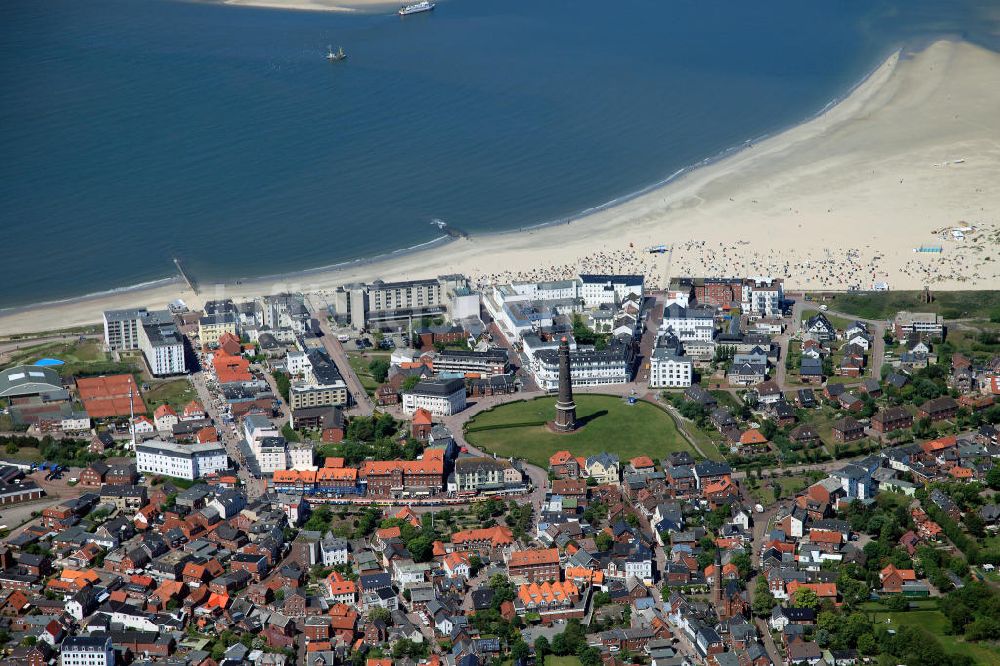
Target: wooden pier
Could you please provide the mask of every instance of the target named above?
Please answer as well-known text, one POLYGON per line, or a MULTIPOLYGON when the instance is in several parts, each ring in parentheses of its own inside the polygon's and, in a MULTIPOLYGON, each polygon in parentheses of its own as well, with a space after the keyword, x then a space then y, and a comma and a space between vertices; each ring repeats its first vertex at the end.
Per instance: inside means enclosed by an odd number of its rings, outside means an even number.
POLYGON ((198 288, 195 282, 185 271, 179 259, 175 257, 173 261, 180 275, 190 289, 197 295, 198 293, 198 288))

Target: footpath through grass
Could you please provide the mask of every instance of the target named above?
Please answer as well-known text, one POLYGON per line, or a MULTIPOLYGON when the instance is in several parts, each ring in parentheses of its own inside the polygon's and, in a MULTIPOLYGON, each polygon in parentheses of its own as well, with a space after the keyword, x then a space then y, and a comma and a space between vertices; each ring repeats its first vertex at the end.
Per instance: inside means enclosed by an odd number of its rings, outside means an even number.
POLYGON ((605 452, 617 454, 623 463, 636 456, 646 455, 657 461, 675 451, 686 450, 696 457, 697 454, 679 432, 670 416, 662 408, 640 401, 631 406, 620 397, 588 394, 576 395, 577 417, 583 424, 576 432, 558 435, 548 429, 545 423, 554 419, 556 397, 547 397, 505 404, 475 416, 466 427, 466 439, 475 446, 500 455, 522 458, 543 468, 547 468, 549 457, 557 451, 565 449, 578 456, 587 456, 605 452))

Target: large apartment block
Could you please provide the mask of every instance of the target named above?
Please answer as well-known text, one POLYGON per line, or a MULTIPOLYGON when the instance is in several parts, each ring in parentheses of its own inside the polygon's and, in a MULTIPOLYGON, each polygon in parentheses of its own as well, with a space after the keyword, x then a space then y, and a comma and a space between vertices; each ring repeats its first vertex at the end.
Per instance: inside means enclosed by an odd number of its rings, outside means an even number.
POLYGON ((119 351, 138 350, 142 351, 153 375, 160 376, 186 373, 186 367, 183 339, 168 311, 149 311, 144 308, 138 309, 104 311, 104 323, 105 343, 108 350, 119 351))
POLYGON ((511 368, 507 350, 500 348, 483 351, 470 351, 446 349, 437 355, 433 363, 434 373, 461 373, 467 375, 477 375, 486 377, 508 374, 511 368))
POLYGON ((336 290, 334 304, 337 315, 346 319, 351 326, 358 329, 403 321, 411 317, 438 316, 448 312, 451 298, 456 294, 465 294, 469 291, 466 277, 459 275, 443 275, 436 278, 395 282, 376 280, 369 284, 355 283, 341 286, 336 290))
POLYGON ((137 470, 142 473, 156 474, 191 480, 227 470, 229 465, 226 449, 222 443, 217 442, 187 445, 152 440, 136 444, 137 470))
POLYGON ((304 379, 293 383, 289 392, 289 406, 294 410, 312 407, 347 405, 349 397, 347 385, 335 364, 323 350, 314 349, 307 353, 307 362, 302 364, 304 379))
MULTIPOLYGON (((594 386, 626 383, 632 379, 634 369, 635 353, 633 342, 629 335, 621 338, 613 338, 607 348, 599 351, 594 349, 574 349, 575 345, 571 345, 570 358, 570 367, 571 379, 574 386, 594 386)), ((559 364, 557 348, 550 344, 542 347, 529 356, 531 369, 540 388, 546 391, 557 391, 559 382, 559 364)))

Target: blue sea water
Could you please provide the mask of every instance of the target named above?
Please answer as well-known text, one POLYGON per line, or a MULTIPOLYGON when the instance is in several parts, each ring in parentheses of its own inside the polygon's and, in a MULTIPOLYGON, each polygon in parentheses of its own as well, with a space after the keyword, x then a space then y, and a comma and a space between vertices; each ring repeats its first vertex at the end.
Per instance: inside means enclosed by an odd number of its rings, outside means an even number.
POLYGON ((5 0, 0 37, 0 308, 81 295, 174 276, 174 255, 201 281, 268 275, 366 257, 427 242, 441 233, 429 222, 436 217, 470 233, 518 228, 569 217, 664 180, 678 170, 806 119, 843 94, 896 48, 951 34, 996 49, 998 36, 996 2, 913 0, 768 0, 618 0, 440 0, 436 12, 402 19, 389 12, 353 15, 275 10, 162 0, 5 0), (323 57, 328 44, 345 46, 349 60, 330 64, 323 57))

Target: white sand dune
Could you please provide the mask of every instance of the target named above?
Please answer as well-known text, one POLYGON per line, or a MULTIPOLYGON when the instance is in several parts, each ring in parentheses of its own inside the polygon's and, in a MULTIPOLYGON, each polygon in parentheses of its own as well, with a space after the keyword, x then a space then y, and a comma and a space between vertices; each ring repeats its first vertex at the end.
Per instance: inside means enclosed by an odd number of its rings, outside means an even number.
POLYGON ((389 259, 300 275, 279 283, 272 280, 210 286, 197 296, 175 284, 0 314, 0 334, 48 330, 98 321, 103 309, 139 306, 161 307, 179 296, 195 307, 205 298, 249 296, 290 289, 318 293, 355 280, 413 278, 460 271, 479 280, 560 277, 577 271, 645 271, 653 283, 662 285, 666 275, 772 275, 785 277, 789 288, 870 288, 873 281, 887 281, 892 289, 979 289, 1000 288, 1000 186, 1000 55, 966 43, 941 41, 912 56, 892 56, 846 98, 816 118, 636 198, 569 223, 530 231, 482 235, 389 259), (674 246, 671 255, 648 255, 642 248, 660 243, 674 246), (953 240, 949 230, 956 226, 975 226, 962 242, 953 240), (943 246, 940 255, 912 251, 921 245, 943 246))

